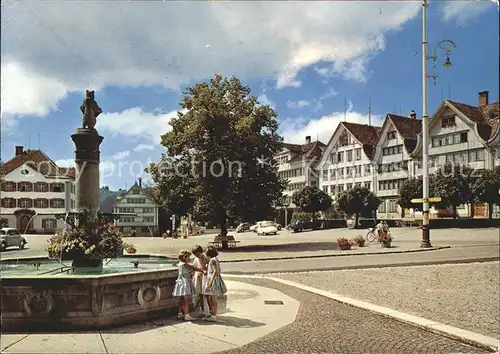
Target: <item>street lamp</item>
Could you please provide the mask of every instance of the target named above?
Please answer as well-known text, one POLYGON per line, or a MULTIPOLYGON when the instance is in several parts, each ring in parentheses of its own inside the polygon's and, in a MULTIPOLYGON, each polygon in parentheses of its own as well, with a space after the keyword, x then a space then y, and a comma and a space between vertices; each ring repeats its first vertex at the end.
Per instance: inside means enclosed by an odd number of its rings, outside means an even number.
POLYGON ((422 87, 423 103, 422 124, 423 142, 423 215, 421 248, 432 248, 430 240, 429 217, 429 128, 428 105, 428 77, 433 78, 435 85, 437 76, 435 71, 437 58, 437 50, 440 49, 444 51, 446 55, 446 59, 443 66, 447 68, 451 67, 450 55, 456 47, 455 43, 450 40, 444 40, 438 43, 435 47, 432 56, 427 56, 427 12, 428 0, 422 0, 422 77, 423 83, 422 87), (428 75, 427 70, 427 60, 433 59, 433 66, 434 70, 433 74, 428 75))

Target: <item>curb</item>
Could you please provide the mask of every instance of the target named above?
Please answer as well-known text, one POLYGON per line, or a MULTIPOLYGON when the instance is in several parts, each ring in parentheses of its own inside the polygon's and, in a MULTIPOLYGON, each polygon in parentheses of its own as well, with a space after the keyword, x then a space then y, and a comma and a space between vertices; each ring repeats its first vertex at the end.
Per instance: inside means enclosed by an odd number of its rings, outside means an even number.
POLYGON ((232 271, 224 274, 226 275, 245 276, 250 276, 266 274, 298 273, 313 272, 333 271, 350 270, 367 269, 390 268, 404 267, 423 266, 437 265, 456 264, 482 263, 489 262, 495 262, 500 260, 500 257, 479 257, 481 258, 461 259, 425 261, 418 261, 398 263, 373 264, 363 265, 351 265, 322 268, 313 268, 278 271, 252 271, 248 272, 242 271, 232 271))
POLYGON ((244 276, 224 275, 229 278, 242 278, 265 279, 307 291, 333 300, 347 305, 363 309, 382 316, 422 329, 426 331, 444 336, 491 352, 498 352, 500 345, 500 340, 477 333, 444 324, 439 322, 408 314, 385 307, 337 294, 307 286, 294 282, 273 277, 257 276, 244 276))
POLYGON ((323 258, 336 257, 355 256, 376 255, 397 254, 410 253, 432 251, 451 248, 451 246, 437 246, 439 247, 423 248, 411 249, 395 251, 383 252, 374 252, 352 253, 343 253, 329 254, 315 255, 297 256, 275 257, 252 258, 245 259, 225 260, 227 261, 221 260, 220 263, 235 263, 257 261, 283 260, 303 259, 308 258, 323 258))

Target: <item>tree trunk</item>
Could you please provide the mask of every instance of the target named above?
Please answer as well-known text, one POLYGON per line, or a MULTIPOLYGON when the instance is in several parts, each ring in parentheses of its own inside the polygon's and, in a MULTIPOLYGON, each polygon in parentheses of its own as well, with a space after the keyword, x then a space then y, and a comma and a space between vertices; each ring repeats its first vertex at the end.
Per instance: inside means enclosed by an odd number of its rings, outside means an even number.
POLYGON ((405 215, 406 209, 402 207, 401 210, 401 218, 405 218, 405 215))
POLYGON ((494 204, 492 203, 488 203, 488 218, 491 219, 492 219, 493 214, 493 210, 494 204))
POLYGON ((454 219, 458 218, 457 217, 457 208, 454 204, 452 207, 453 220, 454 219))
MULTIPOLYGON (((219 206, 218 209, 217 215, 219 220, 218 221, 218 222, 220 226, 220 234, 222 237, 226 237, 228 233, 227 226, 227 214, 225 209, 223 206, 219 206)), ((228 248, 228 244, 227 240, 223 240, 225 241, 222 241, 222 246, 223 250, 228 248)))
POLYGON ((470 202, 470 218, 474 218, 475 214, 475 204, 474 202, 470 202))
POLYGON ((354 228, 356 229, 359 228, 359 213, 355 213, 355 224, 354 228))

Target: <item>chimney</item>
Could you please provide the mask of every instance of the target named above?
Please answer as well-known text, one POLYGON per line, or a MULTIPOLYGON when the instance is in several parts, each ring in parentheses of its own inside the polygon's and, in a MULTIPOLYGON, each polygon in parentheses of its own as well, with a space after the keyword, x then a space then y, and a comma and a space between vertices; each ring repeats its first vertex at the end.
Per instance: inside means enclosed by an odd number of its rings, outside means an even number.
POLYGON ((478 93, 478 103, 479 107, 484 106, 489 104, 489 92, 487 91, 483 91, 478 93))
POLYGON ((311 142, 311 136, 306 136, 306 144, 312 143, 311 142))
POLYGON ((18 156, 23 154, 24 152, 24 147, 22 146, 15 146, 15 156, 18 156))
POLYGON ((142 189, 142 179, 140 176, 138 179, 138 184, 140 189, 142 189))
POLYGON ((417 115, 415 111, 413 109, 410 113, 410 118, 412 119, 416 119, 417 117, 417 115))

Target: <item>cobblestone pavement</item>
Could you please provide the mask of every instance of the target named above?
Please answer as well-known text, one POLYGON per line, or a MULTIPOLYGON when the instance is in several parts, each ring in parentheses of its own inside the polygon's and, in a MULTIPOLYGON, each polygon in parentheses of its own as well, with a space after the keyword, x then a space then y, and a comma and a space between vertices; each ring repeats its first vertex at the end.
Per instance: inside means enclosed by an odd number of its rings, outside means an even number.
POLYGON ((500 262, 426 266, 356 270, 295 273, 291 274, 266 274, 268 275, 296 282, 316 288, 351 297, 411 314, 496 338, 500 338, 500 305, 498 300, 500 296, 500 262))
POLYGON ((406 325, 360 309, 339 303, 327 298, 268 280, 258 279, 239 280, 257 285, 274 288, 300 301, 301 305, 295 322, 260 339, 242 347, 224 352, 225 354, 284 353, 288 354, 293 353, 371 353, 382 354, 393 353, 397 354, 418 353, 487 353, 486 351, 463 344, 459 342, 406 325))
MULTIPOLYGON (((252 232, 235 234, 235 238, 242 242, 234 249, 221 252, 220 257, 221 261, 250 260, 265 258, 302 257, 333 255, 344 255, 349 252, 354 253, 400 251, 420 248, 421 230, 414 228, 392 228, 391 233, 395 239, 393 243, 394 248, 389 249, 383 249, 377 244, 372 244, 364 248, 354 247, 352 251, 339 251, 334 243, 338 237, 346 237, 351 238, 357 235, 365 235, 367 230, 354 230, 342 229, 322 230, 299 233, 292 233, 282 229, 278 235, 268 236, 259 236, 252 232)), ((499 246, 499 230, 494 228, 486 229, 445 229, 432 231, 432 238, 433 246, 499 246), (473 240, 469 237, 474 234, 473 240)), ((133 238, 126 238, 127 242, 135 244, 139 253, 149 253, 169 255, 176 254, 179 249, 184 248, 190 249, 197 244, 205 245, 214 238, 214 234, 194 236, 184 239, 139 237, 133 238)), ((12 248, 1 254, 1 258, 21 257, 46 255, 45 247, 48 236, 44 235, 26 235, 28 242, 27 249, 22 251, 12 248)))

